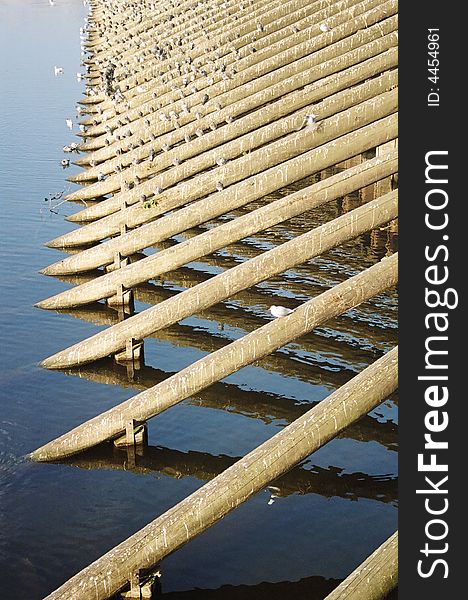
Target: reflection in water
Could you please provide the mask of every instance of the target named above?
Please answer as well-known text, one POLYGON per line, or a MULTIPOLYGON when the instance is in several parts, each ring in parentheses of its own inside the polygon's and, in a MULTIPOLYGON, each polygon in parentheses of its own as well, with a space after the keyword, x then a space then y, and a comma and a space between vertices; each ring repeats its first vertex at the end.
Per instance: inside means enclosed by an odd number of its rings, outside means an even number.
MULTIPOLYGON (((370 321, 366 319, 365 307, 359 307, 347 316, 328 321, 325 327, 321 327, 302 337, 298 341, 304 349, 311 353, 318 343, 337 353, 345 353, 349 346, 373 352, 380 352, 390 349, 396 342, 396 333, 393 328, 386 332, 385 336, 375 330, 380 321, 387 327, 395 324, 395 310, 391 306, 384 321, 383 307, 370 321), (307 345, 307 339, 312 341, 307 345), (324 343, 321 338, 326 338, 324 343)), ((199 313, 206 320, 220 322, 234 328, 248 332, 263 325, 266 321, 271 319, 267 309, 273 301, 294 306, 298 306, 300 297, 297 293, 293 298, 294 305, 287 297, 279 295, 284 289, 284 281, 280 279, 273 293, 255 287, 238 294, 233 298, 199 313)), ((135 299, 144 304, 155 305, 174 296, 182 290, 196 285, 208 279, 208 274, 197 269, 185 267, 172 272, 159 279, 157 284, 153 283, 142 284, 134 289, 135 299)), ((70 277, 61 276, 60 280, 74 285, 90 281, 97 274, 93 273, 70 277)), ((324 289, 324 277, 319 285, 311 295, 316 295, 324 289)), ((67 311, 70 315, 80 316, 80 310, 86 310, 86 306, 81 308, 67 311)), ((298 287, 301 283, 297 275, 294 279, 298 287)), ((118 322, 115 314, 113 318, 108 324, 118 322)), ((92 305, 98 309, 102 304, 98 303, 92 305)), ((305 283, 310 286, 310 278, 305 283)))
MULTIPOLYGON (((363 358, 363 349, 356 348, 353 343, 350 348, 345 342, 349 338, 334 340, 332 332, 328 329, 325 335, 319 336, 307 335, 292 344, 256 362, 258 366, 298 380, 319 382, 332 390, 344 383, 366 363, 363 358)), ((198 318, 194 325, 189 325, 188 319, 182 324, 176 324, 156 332, 148 337, 179 347, 195 348, 205 353, 214 352, 242 334, 257 328, 251 322, 260 321, 258 326, 264 323, 259 319, 246 319, 242 321, 240 316, 232 318, 232 311, 223 311, 228 317, 216 320, 216 314, 200 313, 201 318, 209 317, 207 326, 198 318), (222 330, 210 328, 210 322, 220 322, 224 325, 222 330)), ((120 321, 119 313, 98 303, 70 311, 56 311, 99 325, 112 326, 120 321)), ((366 357, 370 363, 378 353, 375 351, 366 357)))
MULTIPOLYGON (((392 290, 305 336, 226 381, 216 383, 154 419, 158 444, 136 454, 131 467, 127 452, 105 445, 62 464, 40 465, 25 461, 24 454, 102 411, 122 402, 136 391, 152 387, 192 361, 267 322, 271 303, 294 307, 395 251, 398 235, 397 223, 375 230, 154 335, 146 343, 148 365, 129 375, 126 368, 108 359, 67 373, 38 370, 37 361, 118 321, 118 314, 101 303, 62 314, 33 309, 34 302, 103 273, 99 271, 75 277, 57 279, 40 276, 37 271, 64 255, 42 245, 75 227, 63 219, 84 205, 44 201, 68 186, 60 163, 63 145, 76 140, 64 126, 84 88, 74 77, 80 66, 79 30, 86 12, 80 0, 60 0, 52 9, 46 0, 0 1, 0 56, 2 75, 0 125, 0 169, 2 204, 0 255, 2 285, 0 386, 2 414, 0 423, 0 585, 3 600, 39 600, 78 571, 189 494, 320 401, 396 343, 396 294, 392 290), (54 77, 53 64, 64 66, 64 76, 54 77)), ((262 492, 192 543, 164 560, 163 597, 174 600, 241 600, 322 598, 348 573, 394 531, 396 520, 396 396, 352 426, 338 439, 272 484, 276 489, 262 492), (279 498, 271 507, 268 502, 271 493, 279 498)), ((137 311, 162 301, 350 209, 357 198, 352 196, 303 214, 135 289, 137 311)), ((155 246, 145 254, 166 248, 333 173, 329 170, 155 246)), ((80 171, 72 165, 65 175, 80 171)))
MULTIPOLYGON (((66 460, 60 461, 61 463, 85 469, 121 469, 142 475, 157 472, 177 479, 188 476, 204 481, 210 481, 242 457, 215 456, 195 451, 183 452, 167 448, 152 446, 137 448, 135 452, 115 448, 109 443, 66 460)), ((360 498, 366 498, 382 502, 395 504, 397 500, 397 481, 395 477, 387 476, 370 476, 364 473, 343 474, 341 469, 334 467, 326 469, 306 463, 293 469, 270 484, 275 487, 274 494, 278 497, 286 497, 292 494, 317 494, 329 498, 337 496, 356 501, 360 498)))
MULTIPOLYGON (((287 424, 292 422, 312 407, 316 402, 296 402, 289 398, 272 393, 259 392, 249 389, 244 389, 234 384, 223 382, 217 382, 188 399, 188 402, 196 406, 219 409, 257 419, 270 423, 274 421, 281 421, 287 424)), ((107 385, 118 385, 122 387, 130 387, 139 391, 147 389, 156 385, 174 373, 166 372, 144 365, 129 378, 127 368, 117 364, 109 358, 91 365, 86 365, 76 369, 63 370, 66 374, 76 376, 107 385)), ((376 441, 390 450, 397 450, 397 426, 389 420, 381 421, 367 415, 351 426, 340 437, 351 438, 360 441, 376 441)))
MULTIPOLYGON (((165 600, 283 600, 305 600, 323 600, 341 581, 316 576, 304 578, 296 582, 262 583, 250 586, 245 585, 235 586, 226 585, 216 589, 199 589, 182 592, 174 592, 164 593, 164 587, 161 597, 165 600)), ((398 592, 395 590, 383 600, 397 600, 398 592)))
POLYGON ((275 599, 302 600, 307 597, 310 600, 318 600, 326 597, 340 582, 340 580, 328 580, 322 577, 309 577, 296 582, 262 583, 252 586, 224 586, 218 589, 212 590, 193 590, 186 592, 181 592, 163 593, 162 598, 169 600, 267 600, 275 599))

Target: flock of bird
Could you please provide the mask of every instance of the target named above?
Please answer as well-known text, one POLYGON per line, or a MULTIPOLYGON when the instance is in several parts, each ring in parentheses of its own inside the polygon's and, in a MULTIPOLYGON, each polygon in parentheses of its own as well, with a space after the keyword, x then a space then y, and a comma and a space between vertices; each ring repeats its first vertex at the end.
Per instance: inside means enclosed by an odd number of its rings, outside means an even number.
MULTIPOLYGON (((206 116, 205 108, 220 111, 224 108, 216 99, 210 97, 210 86, 217 82, 231 79, 237 73, 236 62, 257 51, 257 36, 261 36, 268 25, 257 19, 254 34, 247 45, 237 44, 235 35, 231 41, 229 57, 218 50, 215 37, 211 38, 211 29, 204 25, 214 24, 216 11, 224 8, 226 28, 237 21, 240 15, 246 16, 255 0, 247 0, 236 5, 225 0, 201 0, 181 10, 181 0, 170 0, 160 5, 148 0, 111 0, 99 8, 99 18, 95 18, 92 3, 84 27, 80 28, 81 52, 81 65, 86 71, 77 73, 77 80, 86 82, 85 96, 96 101, 91 111, 88 105, 76 107, 78 117, 85 113, 85 119, 79 126, 80 135, 85 138, 88 127, 104 126, 106 133, 105 144, 109 145, 129 139, 127 147, 120 143, 116 151, 117 156, 145 145, 157 137, 153 134, 155 119, 175 129, 181 128, 181 118, 191 113, 190 96, 204 90, 196 106, 194 117, 199 120, 206 116), (155 38, 149 29, 140 35, 135 35, 135 27, 142 23, 145 14, 162 15, 160 20, 167 28, 167 35, 155 38), (158 93, 151 91, 155 81, 170 88, 179 97, 172 110, 170 106, 164 107, 158 103, 158 93), (145 122, 145 133, 136 141, 127 112, 135 106, 141 106, 136 117, 145 122), (139 105, 132 101, 137 94, 145 94, 150 100, 139 105), (94 40, 99 40, 99 51, 95 52, 93 46, 94 40), (175 34, 170 33, 176 22, 179 26, 175 34), (185 33, 181 33, 180 24, 186 24, 185 33), (133 53, 122 51, 133 47, 133 53)), ((158 151, 151 147, 144 158, 133 158, 131 165, 115 164, 114 173, 121 173, 144 160, 152 162, 157 159, 158 151)), ((268 309, 273 317, 281 318, 290 315, 293 310, 280 306, 272 306, 268 309)), ((305 116, 302 127, 317 128, 317 114, 310 113, 305 116)), ((208 132, 200 126, 193 134, 185 134, 184 143, 188 143, 208 132)), ((156 186, 152 199, 143 193, 141 197, 145 207, 151 206, 161 189, 156 186)), ((131 174, 132 182, 122 182, 122 189, 131 189, 142 182, 137 175, 131 174)), ((80 152, 78 143, 69 143, 62 148, 65 153, 80 152)), ((215 167, 223 167, 229 160, 220 155, 215 162, 215 167)), ((109 174, 97 171, 95 181, 104 182, 109 174)), ((331 30, 326 22, 316 26, 323 34, 331 30)), ((54 76, 64 75, 64 67, 54 66, 54 76)), ((70 131, 74 131, 74 120, 68 117, 65 122, 70 131)), ((215 187, 218 192, 225 189, 221 176, 215 187)), ((70 167, 70 158, 63 158, 60 163, 63 168, 70 167)), ((234 123, 235 115, 225 116, 225 124, 234 123)), ((172 149, 169 144, 161 144, 161 152, 167 152, 172 149)), ((171 165, 178 166, 183 162, 175 156, 171 165)), ((214 130, 220 125, 213 121, 208 131, 214 130)), ((97 162, 91 161, 90 166, 99 168, 97 162)), ((298 26, 294 25, 293 32, 299 32, 298 26)))

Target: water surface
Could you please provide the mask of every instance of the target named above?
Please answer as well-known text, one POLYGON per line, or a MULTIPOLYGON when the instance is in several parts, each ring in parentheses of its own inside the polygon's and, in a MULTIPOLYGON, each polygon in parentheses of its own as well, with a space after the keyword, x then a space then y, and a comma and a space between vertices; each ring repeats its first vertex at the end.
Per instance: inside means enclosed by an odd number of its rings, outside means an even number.
MULTIPOLYGON (((43 277, 37 271, 62 256, 42 244, 74 227, 63 218, 80 207, 49 200, 51 196, 70 187, 65 178, 77 168, 61 169, 62 146, 74 140, 64 121, 73 115, 84 86, 75 79, 80 67, 79 29, 87 10, 79 0, 58 0, 52 8, 46 0, 0 0, 0 174, 1 230, 0 247, 2 352, 0 366, 0 586, 2 600, 35 600, 43 597, 100 555, 155 518, 317 403, 396 343, 396 296, 383 295, 165 412, 149 423, 149 447, 136 461, 135 469, 128 469, 125 453, 105 447, 63 464, 34 464, 23 458, 30 451, 80 423, 160 381, 199 358, 267 322, 267 306, 275 302, 293 307, 376 261, 388 250, 388 232, 362 238, 242 293, 235 298, 158 333, 146 342, 146 366, 130 380, 125 369, 107 360, 70 372, 47 372, 36 367, 39 360, 117 321, 116 313, 100 304, 67 313, 39 311, 32 304, 70 286, 71 281, 43 277), (54 76, 54 65, 64 67, 64 76, 54 76)), ((272 504, 266 489, 222 521, 163 562, 163 598, 322 598, 396 529, 396 400, 395 396, 277 482, 280 492, 272 504)), ((295 235, 343 211, 343 203, 295 219, 167 275, 162 285, 148 284, 136 292, 138 311, 166 298, 295 235)), ((203 227, 175 238, 179 240, 202 231, 203 227)))

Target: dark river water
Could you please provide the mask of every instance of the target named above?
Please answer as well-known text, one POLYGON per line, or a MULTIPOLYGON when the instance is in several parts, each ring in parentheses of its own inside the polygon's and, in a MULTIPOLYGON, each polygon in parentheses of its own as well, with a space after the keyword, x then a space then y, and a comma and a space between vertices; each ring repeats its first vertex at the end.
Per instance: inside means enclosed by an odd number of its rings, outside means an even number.
MULTIPOLYGON (((76 80, 80 58, 79 29, 88 10, 80 0, 57 0, 54 7, 45 0, 0 0, 0 280, 1 284, 0 439, 0 597, 4 600, 35 600, 44 597, 64 581, 284 427, 392 347, 397 342, 395 294, 382 295, 158 416, 149 423, 149 447, 128 470, 125 453, 105 447, 76 458, 68 464, 33 464, 24 457, 28 452, 93 416, 117 404, 216 349, 267 322, 269 304, 295 306, 379 260, 395 242, 389 230, 374 232, 200 314, 158 333, 145 342, 146 366, 132 378, 109 360, 70 373, 46 371, 37 367, 38 361, 116 322, 116 313, 101 304, 62 314, 35 309, 33 303, 69 287, 70 283, 38 274, 39 269, 63 256, 42 244, 74 228, 63 218, 82 207, 45 199, 71 186, 65 178, 79 169, 61 169, 62 146, 76 139, 66 128, 65 119, 73 116, 84 85, 76 80), (54 76, 54 66, 62 66, 65 74, 54 76)), ((166 559, 162 566, 163 598, 296 598, 321 599, 397 528, 397 400, 396 395, 279 480, 277 499, 266 489, 205 533, 166 559)), ((353 201, 349 198, 288 222, 167 275, 163 285, 148 284, 137 291, 137 311, 168 297, 340 213, 353 201)), ((202 229, 176 237, 176 242, 202 229)))

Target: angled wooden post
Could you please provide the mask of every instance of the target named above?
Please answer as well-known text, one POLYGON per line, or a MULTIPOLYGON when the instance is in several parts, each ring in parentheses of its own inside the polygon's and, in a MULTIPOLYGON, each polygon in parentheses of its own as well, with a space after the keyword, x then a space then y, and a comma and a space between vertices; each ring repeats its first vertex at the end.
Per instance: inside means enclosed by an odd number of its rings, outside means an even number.
MULTIPOLYGON (((353 51, 348 56, 333 60, 341 70, 320 80, 315 80, 317 76, 312 70, 303 71, 274 85, 222 109, 216 113, 168 133, 124 153, 102 160, 99 156, 99 151, 91 154, 86 160, 97 160, 98 164, 83 171, 69 178, 74 184, 96 180, 100 172, 110 176, 93 184, 87 192, 94 195, 87 197, 95 197, 116 191, 121 184, 121 178, 114 174, 115 169, 122 167, 124 174, 127 167, 131 167, 129 174, 133 178, 136 174, 142 180, 172 165, 174 158, 185 160, 267 123, 268 113, 264 116, 262 110, 253 111, 259 107, 268 108, 270 103, 275 101, 279 111, 274 116, 278 118, 304 106, 318 101, 396 66, 397 62, 397 48, 395 47, 350 67, 345 68, 354 56, 356 60, 362 58, 362 51, 353 51), (206 129, 212 124, 220 125, 226 122, 224 126, 214 132, 208 131, 201 137, 194 136, 197 126, 206 129), (175 149, 174 145, 183 140, 185 143, 175 149), (160 150, 167 144, 170 149, 164 152, 160 150), (232 121, 238 113, 239 117, 231 124, 226 121, 232 121), (187 143, 185 136, 191 136, 187 143)), ((91 220, 110 213, 96 210, 96 214, 90 213, 90 218, 85 218, 86 213, 81 212, 82 220, 91 220)), ((67 200, 84 199, 82 189, 65 196, 67 200)), ((389 82, 394 76, 394 72, 387 72, 384 76, 389 82)), ((73 220, 79 221, 78 215, 74 215, 73 220)))
POLYGON ((375 138, 388 136, 395 137, 396 118, 394 114, 396 98, 392 91, 390 96, 382 95, 383 106, 378 102, 367 102, 324 121, 323 131, 311 136, 309 131, 303 130, 296 134, 291 134, 271 144, 267 151, 261 148, 222 166, 177 185, 161 194, 154 207, 146 208, 140 203, 106 217, 48 243, 52 247, 64 247, 70 245, 91 243, 119 233, 122 222, 132 229, 140 225, 145 225, 102 244, 97 248, 91 248, 56 263, 42 272, 49 275, 89 270, 113 262, 115 253, 119 251, 122 256, 128 256, 155 243, 158 229, 156 217, 214 191, 210 204, 214 203, 219 212, 205 219, 202 212, 200 222, 247 204, 247 197, 262 197, 257 191, 263 180, 268 185, 279 182, 272 190, 286 186, 286 173, 289 165, 292 178, 300 171, 307 170, 309 175, 320 170, 319 164, 327 166, 334 163, 339 154, 349 154, 353 150, 344 142, 353 140, 355 147, 370 146, 375 138), (379 120, 374 111, 380 104, 384 117, 379 120), (216 193, 216 184, 220 181, 224 182, 223 189, 216 193), (358 129, 356 136, 347 136, 348 132, 358 129), (315 162, 307 162, 313 157, 315 162), (297 156, 297 161, 290 161, 297 156))
POLYGON ((104 600, 129 584, 132 575, 137 569, 152 568, 163 558, 189 541, 215 523, 285 472, 333 438, 345 428, 374 408, 389 396, 397 388, 397 349, 395 348, 302 416, 181 502, 87 567, 49 595, 45 600, 104 600))
MULTIPOLYGON (((312 185, 210 230, 192 239, 179 243, 176 247, 161 251, 113 272, 77 286, 36 304, 40 309, 62 309, 106 298, 110 299, 122 285, 126 291, 137 285, 180 267, 227 245, 289 219, 315 207, 380 180, 397 170, 397 154, 393 153, 385 157, 373 159, 312 185)), ((159 221, 161 237, 169 237, 188 228, 192 223, 186 219, 191 213, 198 214, 194 205, 159 221)))
MULTIPOLYGON (((45 461, 74 454, 108 439, 122 435, 130 418, 143 422, 202 389, 270 353, 323 323, 396 284, 397 280, 397 255, 395 254, 344 282, 337 285, 297 308, 290 314, 267 324, 194 363, 161 383, 95 418, 33 452, 31 456, 34 460, 45 461)), ((52 357, 41 364, 47 367, 63 367, 85 362, 80 344, 77 348, 52 357)), ((112 344, 115 328, 123 325, 126 321, 110 328, 111 334, 107 336, 108 344, 112 344)), ((99 335, 90 339, 94 342, 99 335)))

